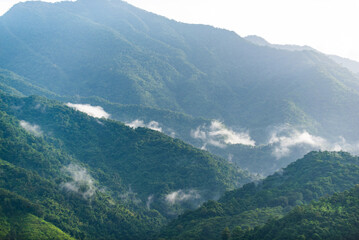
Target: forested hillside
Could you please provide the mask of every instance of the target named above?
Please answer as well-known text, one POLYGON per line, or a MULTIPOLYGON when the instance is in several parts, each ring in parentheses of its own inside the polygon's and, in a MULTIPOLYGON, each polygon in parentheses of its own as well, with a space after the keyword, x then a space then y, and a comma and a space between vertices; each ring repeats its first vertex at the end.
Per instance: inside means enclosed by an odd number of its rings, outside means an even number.
POLYGON ((323 239, 334 240, 339 239, 354 240, 359 238, 359 222, 358 218, 359 210, 359 187, 358 185, 354 188, 341 193, 337 193, 329 198, 322 198, 320 201, 311 203, 307 206, 301 206, 297 207, 279 221, 274 219, 270 221, 264 226, 245 233, 241 229, 237 228, 231 239, 236 240, 240 239, 245 240, 259 239, 263 240, 282 239, 323 239))
MULTIPOLYGON (((36 204, 42 210, 41 214, 29 212, 29 221, 45 221, 60 229, 74 238, 97 239, 116 239, 120 238, 133 239, 144 239, 157 231, 159 227, 185 209, 195 208, 203 201, 217 197, 226 190, 250 181, 250 175, 230 164, 225 160, 200 150, 153 130, 141 128, 133 129, 119 122, 103 119, 96 119, 66 106, 62 103, 40 97, 20 98, 1 94, 0 107, 1 112, 0 151, 2 174, 0 187, 24 198, 32 204, 36 204)), ((15 217, 5 223, 11 230, 8 234, 18 234, 26 230, 13 226, 15 217)))
POLYGON ((343 152, 311 152, 304 157, 291 164, 281 172, 274 174, 259 182, 246 184, 240 189, 228 192, 217 201, 210 201, 206 203, 198 209, 184 214, 164 228, 160 236, 166 239, 220 239, 222 231, 228 226, 230 233, 239 226, 243 230, 247 230, 264 224, 270 219, 282 217, 295 206, 309 203, 313 200, 319 200, 321 197, 326 196, 352 188, 359 182, 359 158, 343 152))

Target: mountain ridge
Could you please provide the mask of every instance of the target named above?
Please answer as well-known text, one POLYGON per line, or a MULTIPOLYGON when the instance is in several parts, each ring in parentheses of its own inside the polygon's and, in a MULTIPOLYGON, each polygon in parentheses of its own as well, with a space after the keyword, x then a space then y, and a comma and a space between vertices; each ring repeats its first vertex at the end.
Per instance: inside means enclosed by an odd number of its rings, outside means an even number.
POLYGON ((233 32, 202 25, 192 25, 179 23, 139 9, 120 1, 92 1, 90 5, 82 1, 51 4, 43 3, 39 4, 29 3, 17 5, 0 18, 2 36, 0 41, 10 46, 0 58, 0 66, 24 76, 32 83, 61 95, 79 95, 83 97, 98 96, 115 103, 128 104, 139 104, 182 112, 193 116, 219 120, 230 126, 248 129, 256 142, 264 142, 265 129, 288 123, 294 126, 310 127, 315 121, 320 124, 311 133, 319 132, 330 137, 344 136, 349 139, 355 138, 352 123, 344 119, 339 120, 346 123, 339 129, 334 128, 331 118, 347 114, 347 110, 343 113, 336 113, 342 109, 323 99, 328 96, 340 96, 335 102, 349 104, 342 96, 344 92, 352 95, 352 101, 358 98, 358 78, 320 54, 309 52, 290 52, 276 49, 258 48, 233 32), (289 116, 296 112, 288 113, 288 101, 314 121, 305 121, 289 116), (312 102, 304 101, 309 96, 318 97, 312 102), (318 90, 326 85, 331 85, 331 89, 318 90), (268 113, 269 106, 276 106, 272 111, 268 113), (260 95, 264 100, 257 99, 254 95, 260 95))

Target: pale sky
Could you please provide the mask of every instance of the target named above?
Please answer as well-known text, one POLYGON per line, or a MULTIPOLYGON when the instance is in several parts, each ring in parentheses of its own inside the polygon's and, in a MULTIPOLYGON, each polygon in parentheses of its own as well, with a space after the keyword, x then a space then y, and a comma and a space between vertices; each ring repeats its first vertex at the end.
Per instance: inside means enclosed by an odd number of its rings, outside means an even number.
MULTIPOLYGON (((262 37, 272 43, 281 44, 288 44, 307 45, 328 54, 333 54, 359 61, 359 0, 220 0, 125 0, 129 3, 146 10, 181 22, 206 24, 234 31, 243 37, 249 35, 257 35, 262 37)), ((0 14, 2 14, 19 0, 0 0, 0 14)), ((54 3, 57 0, 47 0, 54 3)))

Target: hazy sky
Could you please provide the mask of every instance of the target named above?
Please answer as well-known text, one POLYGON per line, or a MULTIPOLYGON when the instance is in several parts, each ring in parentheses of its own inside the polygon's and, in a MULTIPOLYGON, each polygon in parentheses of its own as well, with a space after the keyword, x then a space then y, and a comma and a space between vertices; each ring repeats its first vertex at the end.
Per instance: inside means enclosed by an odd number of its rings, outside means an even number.
MULTIPOLYGON (((308 45, 328 54, 334 54, 353 59, 359 61, 359 0, 240 0, 131 0, 126 0, 127 2, 144 9, 175 20, 188 23, 199 23, 206 24, 235 31, 241 36, 252 35, 258 35, 263 37, 272 43, 285 44, 289 44, 308 45)), ((18 0, 0 0, 0 14, 2 14, 18 0)), ((57 0, 47 0, 54 3, 57 0)))

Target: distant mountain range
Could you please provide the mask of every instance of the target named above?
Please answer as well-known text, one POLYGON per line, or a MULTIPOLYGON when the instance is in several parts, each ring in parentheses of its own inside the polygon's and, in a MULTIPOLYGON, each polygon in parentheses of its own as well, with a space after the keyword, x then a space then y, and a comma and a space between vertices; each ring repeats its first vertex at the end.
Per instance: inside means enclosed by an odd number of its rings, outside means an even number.
MULTIPOLYGON (((245 37, 245 39, 254 44, 261 46, 265 46, 272 47, 277 49, 281 49, 291 51, 312 51, 319 52, 319 51, 313 48, 308 46, 288 45, 272 44, 267 41, 263 38, 255 35, 250 35, 245 37)), ((342 66, 348 69, 354 73, 359 75, 359 62, 349 59, 334 55, 327 55, 330 59, 342 66)))

